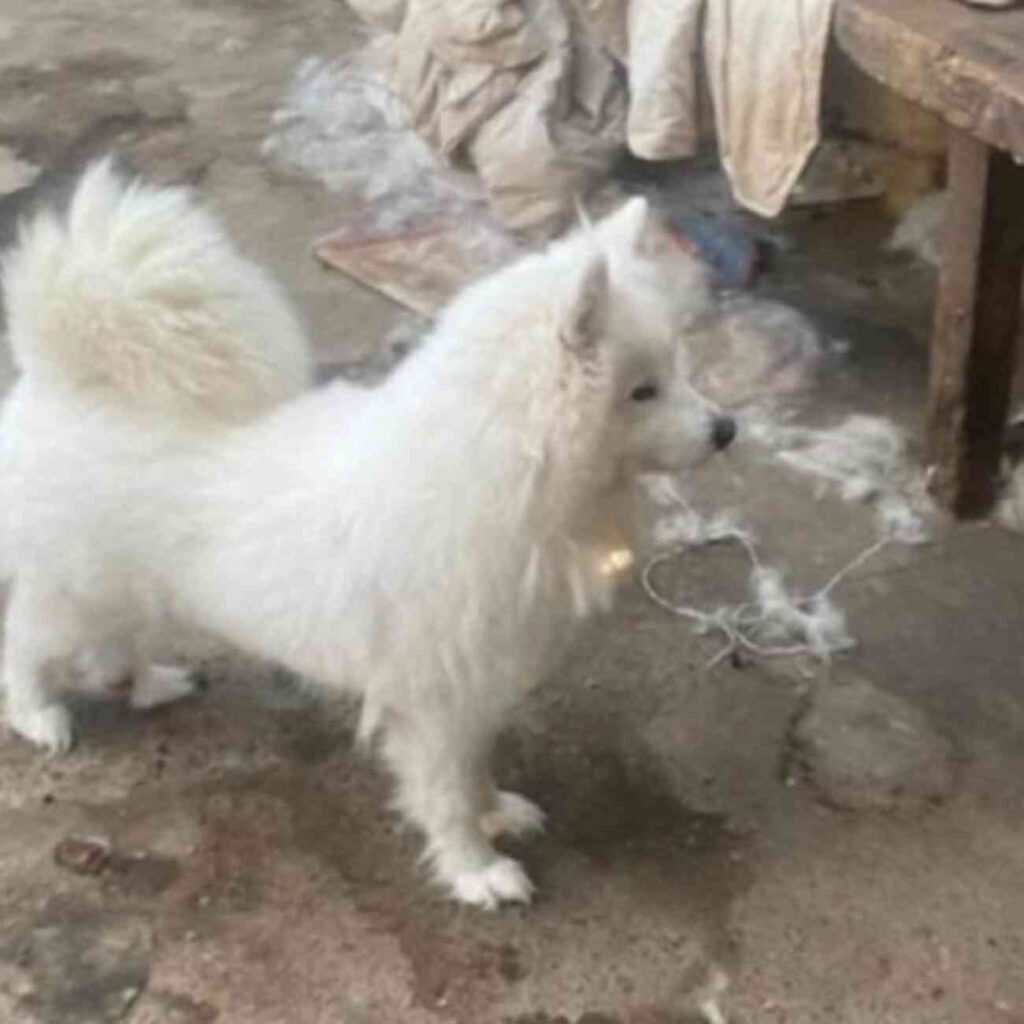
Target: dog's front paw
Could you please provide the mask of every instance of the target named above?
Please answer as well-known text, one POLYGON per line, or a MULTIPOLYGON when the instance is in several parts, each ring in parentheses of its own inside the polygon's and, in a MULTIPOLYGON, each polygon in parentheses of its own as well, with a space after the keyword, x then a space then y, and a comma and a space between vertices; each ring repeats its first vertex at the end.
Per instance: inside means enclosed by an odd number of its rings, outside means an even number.
POLYGON ((185 698, 195 693, 199 688, 196 679, 191 672, 183 668, 158 665, 151 665, 134 680, 130 696, 130 703, 133 708, 140 710, 150 709, 185 698))
POLYGON ((13 731, 32 743, 43 748, 52 755, 63 754, 71 748, 73 741, 72 719, 69 710, 60 704, 50 704, 45 706, 30 709, 10 710, 8 717, 8 722, 13 731))
POLYGON ((535 888, 522 866, 513 858, 499 857, 480 870, 458 872, 448 880, 453 895, 458 901, 490 910, 497 909, 500 904, 512 902, 529 903, 535 888))
POLYGON ((498 791, 496 807, 482 816, 481 827, 486 836, 492 839, 500 835, 518 838, 543 831, 546 817, 541 808, 526 798, 516 793, 508 791, 498 791))

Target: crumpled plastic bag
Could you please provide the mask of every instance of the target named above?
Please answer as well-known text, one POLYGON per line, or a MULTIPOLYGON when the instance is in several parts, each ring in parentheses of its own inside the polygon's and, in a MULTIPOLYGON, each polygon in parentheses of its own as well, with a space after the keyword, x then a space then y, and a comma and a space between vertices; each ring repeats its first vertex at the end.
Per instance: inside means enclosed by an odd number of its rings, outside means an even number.
POLYGON ((565 0, 350 0, 355 10, 374 24, 391 27, 399 23, 395 84, 412 126, 449 164, 470 167, 480 175, 495 213, 509 229, 527 235, 547 236, 559 231, 574 212, 574 201, 606 173, 624 138, 626 95, 622 74, 615 61, 575 20, 565 0))

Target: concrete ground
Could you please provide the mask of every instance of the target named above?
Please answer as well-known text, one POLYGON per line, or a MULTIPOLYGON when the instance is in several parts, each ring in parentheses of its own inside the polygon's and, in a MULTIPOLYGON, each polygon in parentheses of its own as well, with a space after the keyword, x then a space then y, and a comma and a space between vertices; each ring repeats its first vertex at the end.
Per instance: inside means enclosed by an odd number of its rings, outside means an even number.
MULTIPOLYGON (((499 774, 550 812, 550 831, 522 853, 541 890, 533 907, 488 914, 453 907, 431 890, 415 866, 417 844, 386 812, 387 780, 352 746, 351 709, 323 706, 282 673, 223 651, 205 653, 209 690, 192 702, 140 717, 104 705, 82 709, 79 746, 67 757, 50 761, 7 734, 0 739, 0 1020, 5 1024, 72 1024, 123 1020, 138 1024, 688 1024, 702 1020, 770 1024, 1010 1024, 1024 1022, 1024 560, 1021 540, 983 524, 953 528, 925 548, 885 550, 837 591, 860 646, 828 666, 732 661, 703 672, 716 647, 629 586, 613 618, 592 627, 502 740, 499 774)), ((334 224, 332 199, 318 185, 272 172, 259 157, 270 114, 299 61, 311 54, 335 56, 354 44, 354 20, 337 0, 90 0, 0 0, 0 141, 23 160, 52 169, 66 153, 117 140, 153 176, 195 179, 244 247, 282 276, 306 315, 325 364, 375 362, 397 310, 309 259, 311 237, 334 224)), ((878 256, 885 220, 861 208, 792 222, 771 290, 805 309, 851 349, 816 400, 820 415, 851 408, 884 413, 916 429, 923 388, 928 275, 878 256)), ((810 590, 872 540, 871 516, 743 456, 704 474, 702 501, 739 508, 762 536, 767 554, 810 590)), ((665 569, 664 588, 705 604, 729 598, 742 569, 730 549, 709 549, 665 569)), ((8 158, 0 203, 0 234, 29 201, 8 158)))

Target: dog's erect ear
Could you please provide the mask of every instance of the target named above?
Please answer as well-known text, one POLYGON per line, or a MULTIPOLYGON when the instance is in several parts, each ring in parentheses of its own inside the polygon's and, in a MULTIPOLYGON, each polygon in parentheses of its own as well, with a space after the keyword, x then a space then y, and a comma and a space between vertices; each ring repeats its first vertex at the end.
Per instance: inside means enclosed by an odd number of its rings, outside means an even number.
POLYGON ((649 239, 651 214, 650 205, 644 197, 633 197, 607 218, 603 225, 603 233, 615 246, 621 246, 623 251, 638 253, 644 252, 649 239))
POLYGON ((600 250, 595 248, 570 286, 568 301, 558 335, 565 348, 582 357, 597 351, 603 331, 609 285, 609 274, 606 258, 600 250))

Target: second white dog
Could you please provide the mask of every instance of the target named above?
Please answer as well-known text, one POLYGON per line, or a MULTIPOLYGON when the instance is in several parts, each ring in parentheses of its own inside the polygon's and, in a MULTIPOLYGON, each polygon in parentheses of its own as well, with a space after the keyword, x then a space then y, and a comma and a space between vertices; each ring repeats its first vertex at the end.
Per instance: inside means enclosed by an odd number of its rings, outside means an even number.
POLYGON ((339 384, 307 392, 310 359, 301 328, 272 280, 233 250, 220 229, 184 192, 124 182, 105 161, 87 171, 65 216, 44 215, 29 226, 3 270, 11 343, 20 374, 0 424, 3 570, 11 582, 3 670, 8 720, 16 732, 55 752, 69 747, 73 731, 56 667, 78 658, 77 686, 101 690, 129 684, 135 704, 152 705, 190 691, 185 671, 148 664, 147 639, 168 619, 193 623, 324 684, 363 696, 362 735, 377 737, 397 778, 397 806, 423 831, 435 874, 459 900, 486 906, 530 898, 531 884, 519 863, 495 851, 491 837, 540 827, 542 813, 525 798, 496 789, 488 770, 489 748, 507 710, 549 667, 574 621, 609 604, 614 580, 607 556, 631 544, 634 478, 645 472, 683 470, 728 444, 736 428, 687 387, 680 334, 706 301, 702 276, 691 264, 650 260, 645 253, 648 207, 635 199, 609 218, 469 288, 444 315, 433 334, 376 390, 339 384))

